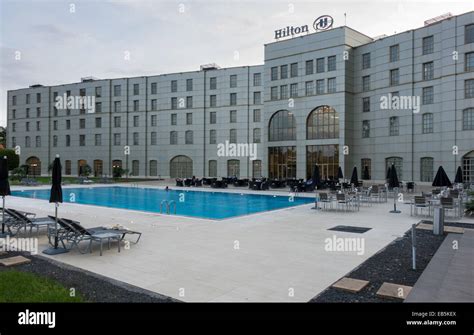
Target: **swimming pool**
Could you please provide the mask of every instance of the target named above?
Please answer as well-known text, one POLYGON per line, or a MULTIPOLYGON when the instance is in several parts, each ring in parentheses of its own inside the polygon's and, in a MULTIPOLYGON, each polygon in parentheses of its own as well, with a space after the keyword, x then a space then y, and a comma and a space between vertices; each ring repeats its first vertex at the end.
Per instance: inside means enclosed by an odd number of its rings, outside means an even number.
MULTIPOLYGON (((296 206, 311 203, 315 199, 304 197, 297 197, 247 194, 216 192, 192 191, 182 189, 165 191, 160 189, 128 187, 116 187, 63 188, 63 201, 84 204, 143 211, 160 213, 160 205, 163 200, 174 201, 176 205, 176 214, 186 216, 210 219, 223 219, 255 213, 296 206)), ((49 200, 50 189, 39 190, 12 191, 12 196, 49 200)), ((174 206, 170 205, 171 213, 174 214, 174 206)), ((164 203, 162 212, 166 212, 164 203)))

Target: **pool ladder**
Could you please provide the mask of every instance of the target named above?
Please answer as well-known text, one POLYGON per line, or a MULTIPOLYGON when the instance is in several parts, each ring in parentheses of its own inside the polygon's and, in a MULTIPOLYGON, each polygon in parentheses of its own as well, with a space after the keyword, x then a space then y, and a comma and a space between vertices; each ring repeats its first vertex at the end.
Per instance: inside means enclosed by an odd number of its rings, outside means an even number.
POLYGON ((165 199, 161 201, 160 206, 160 213, 163 213, 163 207, 165 208, 166 212, 166 214, 170 214, 171 208, 173 205, 173 211, 175 215, 176 213, 176 202, 173 200, 169 201, 165 199))

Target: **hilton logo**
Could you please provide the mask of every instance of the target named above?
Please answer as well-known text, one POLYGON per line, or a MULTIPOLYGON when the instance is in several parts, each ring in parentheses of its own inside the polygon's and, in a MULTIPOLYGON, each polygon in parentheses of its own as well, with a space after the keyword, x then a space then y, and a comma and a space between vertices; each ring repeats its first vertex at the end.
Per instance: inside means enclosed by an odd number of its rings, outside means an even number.
POLYGON ((313 26, 316 31, 325 30, 329 29, 332 27, 333 23, 333 19, 332 17, 327 15, 324 15, 319 17, 314 21, 313 26))
MULTIPOLYGON (((298 35, 304 33, 308 33, 309 31, 308 25, 298 26, 300 27, 289 26, 281 29, 275 30, 275 39, 280 39, 280 38, 298 35)), ((327 30, 333 27, 333 17, 326 15, 324 15, 319 17, 313 22, 313 26, 316 32, 317 31, 327 30)))

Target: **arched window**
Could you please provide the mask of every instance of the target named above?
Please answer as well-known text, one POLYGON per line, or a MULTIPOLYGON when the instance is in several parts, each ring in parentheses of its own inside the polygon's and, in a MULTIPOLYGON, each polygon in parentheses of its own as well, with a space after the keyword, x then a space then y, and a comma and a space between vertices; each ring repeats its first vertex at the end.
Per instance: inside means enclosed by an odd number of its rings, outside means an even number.
POLYGON ((40 176, 41 174, 41 162, 39 158, 34 156, 30 157, 26 160, 26 165, 28 165, 28 169, 27 174, 30 176, 40 176))
POLYGON ((432 157, 422 157, 420 161, 420 181, 425 182, 432 182, 434 178, 433 172, 433 166, 434 161, 432 157))
POLYGON ((403 173, 403 158, 399 157, 389 157, 387 158, 386 159, 386 171, 388 171, 388 168, 394 165, 397 173, 398 180, 401 181, 402 181, 403 173))
POLYGON ((170 177, 173 178, 191 178, 193 175, 193 163, 192 159, 186 156, 182 155, 178 156, 176 156, 170 160, 170 177))
POLYGON ((94 160, 93 165, 94 163, 94 176, 97 177, 102 176, 103 172, 103 161, 101 160, 94 160))
POLYGON ((307 119, 307 139, 330 139, 339 138, 339 118, 338 114, 335 109, 329 106, 320 106, 313 110, 309 115, 307 119))
POLYGON ((252 177, 255 178, 261 178, 262 176, 262 161, 260 160, 253 160, 252 163, 252 177))
POLYGON ((273 114, 270 120, 269 125, 269 141, 287 141, 296 140, 296 121, 294 115, 290 112, 286 110, 282 110, 273 114))
POLYGON ((149 175, 152 176, 156 176, 158 175, 157 166, 157 161, 155 160, 150 160, 149 165, 149 175))

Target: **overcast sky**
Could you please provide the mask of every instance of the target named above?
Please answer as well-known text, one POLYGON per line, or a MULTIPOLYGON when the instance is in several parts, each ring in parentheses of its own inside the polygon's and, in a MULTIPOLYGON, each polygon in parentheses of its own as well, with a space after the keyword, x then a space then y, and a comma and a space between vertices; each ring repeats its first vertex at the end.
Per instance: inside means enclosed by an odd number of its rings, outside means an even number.
POLYGON ((384 34, 388 35, 423 26, 424 20, 449 12, 455 15, 474 10, 473 0, 439 1, 435 0, 417 1, 343 1, 339 0, 323 1, 238 0, 188 1, 155 0, 145 1, 136 0, 116 1, 94 0, 47 1, 36 0, 0 0, 0 125, 6 125, 7 90, 27 87, 34 84, 52 85, 80 81, 81 77, 92 75, 99 78, 110 78, 198 70, 200 65, 214 62, 222 67, 263 64, 263 44, 273 42, 274 30, 291 25, 311 25, 316 17, 327 13, 335 19, 335 26, 344 25, 344 13, 347 13, 347 25, 372 37, 384 34), (124 57, 127 52, 131 56, 128 61, 124 57))

